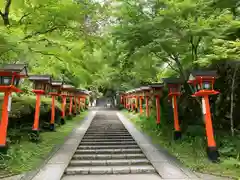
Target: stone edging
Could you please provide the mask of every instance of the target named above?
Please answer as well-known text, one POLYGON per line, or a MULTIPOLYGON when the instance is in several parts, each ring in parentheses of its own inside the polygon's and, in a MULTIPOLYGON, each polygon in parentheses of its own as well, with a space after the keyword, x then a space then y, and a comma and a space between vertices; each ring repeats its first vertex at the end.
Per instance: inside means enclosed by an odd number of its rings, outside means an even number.
MULTIPOLYGON (((49 163, 51 159, 55 157, 55 156, 60 150, 66 146, 66 144, 77 132, 80 126, 87 126, 86 130, 88 128, 92 120, 95 115, 96 112, 92 111, 89 111, 86 117, 78 124, 77 125, 78 127, 77 127, 67 136, 66 137, 63 144, 58 145, 53 148, 53 149, 49 154, 42 164, 35 170, 25 174, 24 176, 19 179, 20 180, 35 180, 35 177, 41 174, 41 170, 49 163)), ((77 143, 77 145, 80 143, 81 139, 80 137, 75 140, 80 141, 75 143, 77 143)), ((74 147, 71 156, 71 158, 73 154, 77 148, 76 146, 75 150, 74 147)), ((67 162, 63 162, 68 165, 68 164, 70 160, 67 162)), ((61 177, 63 173, 65 169, 65 167, 61 175, 61 177)), ((50 180, 50 179, 53 180, 49 175, 50 180)), ((84 135, 86 131, 85 131, 83 135, 84 135)), ((57 180, 61 179, 59 178, 60 179, 55 179, 57 180)), ((55 171, 54 175, 56 173, 55 171)), ((48 179, 43 179, 46 180, 48 179)), ((43 180, 42 178, 41 180, 43 180)))

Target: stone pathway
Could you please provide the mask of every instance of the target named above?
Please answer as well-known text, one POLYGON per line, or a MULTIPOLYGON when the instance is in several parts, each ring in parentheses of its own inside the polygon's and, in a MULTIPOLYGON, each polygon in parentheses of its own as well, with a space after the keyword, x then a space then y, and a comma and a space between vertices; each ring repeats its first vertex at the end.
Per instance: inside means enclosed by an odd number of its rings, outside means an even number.
MULTIPOLYGON (((150 139, 137 130, 132 123, 125 118, 122 114, 116 111, 111 111, 104 110, 100 111, 90 111, 88 118, 77 127, 69 138, 53 157, 31 178, 27 177, 22 178, 22 180, 79 180, 77 179, 86 180, 113 180, 131 180, 135 179, 142 180, 158 180, 162 179, 175 180, 183 180, 190 179, 194 180, 203 179, 208 176, 202 176, 199 174, 194 173, 185 168, 174 159, 152 144, 150 139)), ((210 179, 215 180, 214 176, 210 179)))
POLYGON ((68 179, 72 179, 68 176, 73 174, 76 178, 76 175, 89 175, 124 174, 155 174, 156 176, 156 171, 149 161, 142 152, 142 151, 119 119, 116 114, 107 114, 104 112, 98 112, 91 123, 89 128, 84 136, 69 165, 65 172, 63 180, 68 179))

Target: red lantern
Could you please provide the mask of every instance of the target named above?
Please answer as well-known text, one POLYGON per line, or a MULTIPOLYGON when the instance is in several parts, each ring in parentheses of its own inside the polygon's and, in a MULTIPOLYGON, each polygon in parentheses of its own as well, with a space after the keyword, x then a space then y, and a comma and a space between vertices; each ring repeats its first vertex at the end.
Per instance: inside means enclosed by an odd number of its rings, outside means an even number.
POLYGON ((174 132, 174 139, 176 140, 181 138, 181 131, 179 123, 178 114, 177 97, 181 95, 181 85, 183 82, 183 80, 179 78, 164 78, 163 80, 166 85, 167 85, 169 94, 168 95, 172 100, 172 105, 174 117, 174 127, 175 131, 174 132))
POLYGON ((147 86, 144 86, 139 89, 141 89, 143 93, 143 97, 145 98, 146 110, 146 116, 149 117, 150 116, 149 107, 149 101, 150 95, 151 87, 147 86))
POLYGON ((68 85, 64 84, 61 89, 62 103, 62 116, 61 121, 63 125, 65 122, 65 114, 66 98, 69 97, 70 97, 70 101, 69 114, 70 116, 72 113, 72 99, 73 95, 72 97, 74 90, 75 92, 75 87, 71 85, 68 85))
POLYGON ((36 101, 35 114, 34 123, 32 129, 36 134, 38 134, 39 128, 39 123, 40 107, 41 99, 40 101, 40 96, 44 94, 46 94, 50 91, 51 87, 51 76, 49 75, 31 75, 30 77, 29 75, 29 80, 33 82, 33 90, 32 90, 36 95, 36 101))
POLYGON ((213 161, 218 161, 219 155, 214 137, 213 129, 212 124, 210 108, 209 101, 209 95, 214 95, 219 93, 220 92, 214 90, 214 84, 216 77, 217 79, 217 75, 216 71, 194 71, 190 74, 188 83, 191 84, 194 89, 194 94, 191 96, 196 97, 201 97, 202 99, 202 109, 205 120, 205 124, 207 140, 208 145, 207 152, 209 159, 213 161))
POLYGON ((11 93, 14 92, 18 92, 22 91, 18 88, 21 82, 19 81, 23 78, 28 76, 27 73, 27 66, 23 64, 8 64, 1 68, 0 71, 0 92, 4 92, 4 97, 2 105, 2 115, 0 123, 0 151, 6 152, 7 148, 6 143, 7 134, 8 122, 8 112, 9 102, 10 104, 9 99, 11 97, 11 93))
POLYGON ((49 127, 51 131, 54 131, 55 127, 55 97, 60 95, 62 86, 64 84, 62 83, 64 82, 55 80, 51 82, 51 91, 49 93, 52 97, 52 103, 51 116, 50 127, 49 127))
POLYGON ((156 99, 156 109, 157 117, 156 122, 158 126, 160 123, 160 110, 161 112, 160 107, 161 109, 160 104, 160 99, 162 95, 162 91, 164 84, 162 83, 153 83, 155 84, 150 84, 149 87, 151 87, 153 93, 156 99))

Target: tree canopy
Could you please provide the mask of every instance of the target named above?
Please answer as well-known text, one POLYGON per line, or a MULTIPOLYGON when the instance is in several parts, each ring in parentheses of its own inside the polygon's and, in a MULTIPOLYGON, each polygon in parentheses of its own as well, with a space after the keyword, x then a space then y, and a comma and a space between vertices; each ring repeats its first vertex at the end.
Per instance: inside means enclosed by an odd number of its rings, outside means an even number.
POLYGON ((239 37, 240 33, 239 10, 239 2, 235 0, 228 1, 224 0, 153 0, 149 1, 123 0, 99 1, 41 0, 22 0, 18 1, 6 0, 1 3, 1 11, 0 58, 2 63, 11 62, 15 63, 22 62, 27 63, 33 73, 40 73, 51 74, 57 78, 64 78, 77 86, 92 89, 102 89, 124 90, 151 82, 158 82, 160 76, 179 75, 186 79, 187 75, 186 70, 208 66, 216 61, 225 59, 234 60, 239 59, 239 37))

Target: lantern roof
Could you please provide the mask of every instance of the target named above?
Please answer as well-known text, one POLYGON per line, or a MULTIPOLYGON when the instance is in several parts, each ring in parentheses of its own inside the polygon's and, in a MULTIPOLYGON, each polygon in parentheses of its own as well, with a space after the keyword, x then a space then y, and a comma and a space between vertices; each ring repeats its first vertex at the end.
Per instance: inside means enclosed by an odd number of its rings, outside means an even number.
POLYGON ((84 94, 84 90, 80 89, 76 89, 76 91, 75 89, 76 93, 80 94, 84 94))
POLYGON ((30 75, 28 79, 31 81, 48 81, 46 82, 51 83, 51 75, 30 75))
POLYGON ((89 95, 91 92, 92 91, 84 90, 84 93, 87 95, 89 95))
POLYGON ((167 78, 162 78, 163 82, 167 84, 181 84, 185 81, 183 79, 174 77, 171 77, 167 78))
POLYGON ((54 86, 62 86, 63 85, 63 81, 57 80, 52 80, 51 85, 54 86))
POLYGON ((199 76, 204 77, 217 77, 217 71, 215 70, 194 70, 196 71, 192 71, 190 74, 189 78, 194 78, 199 76))
POLYGON ((134 89, 132 89, 127 92, 130 93, 130 94, 134 92, 134 89))
POLYGON ((2 67, 4 68, 0 68, 0 71, 7 72, 16 72, 20 74, 22 76, 28 76, 27 65, 25 64, 6 64, 2 67))
POLYGON ((71 85, 67 84, 63 84, 62 88, 64 89, 75 90, 75 87, 71 85))
POLYGON ((121 91, 117 91, 116 94, 119 95, 125 94, 127 92, 121 91))
POLYGON ((142 90, 150 90, 152 88, 149 86, 143 86, 139 88, 142 90))
POLYGON ((139 92, 143 90, 141 88, 137 88, 136 87, 135 92, 139 92))
POLYGON ((153 83, 148 85, 150 86, 148 87, 155 88, 160 88, 164 87, 164 84, 162 83, 153 83))
POLYGON ((136 91, 136 89, 132 89, 131 92, 131 93, 135 93, 136 91))

